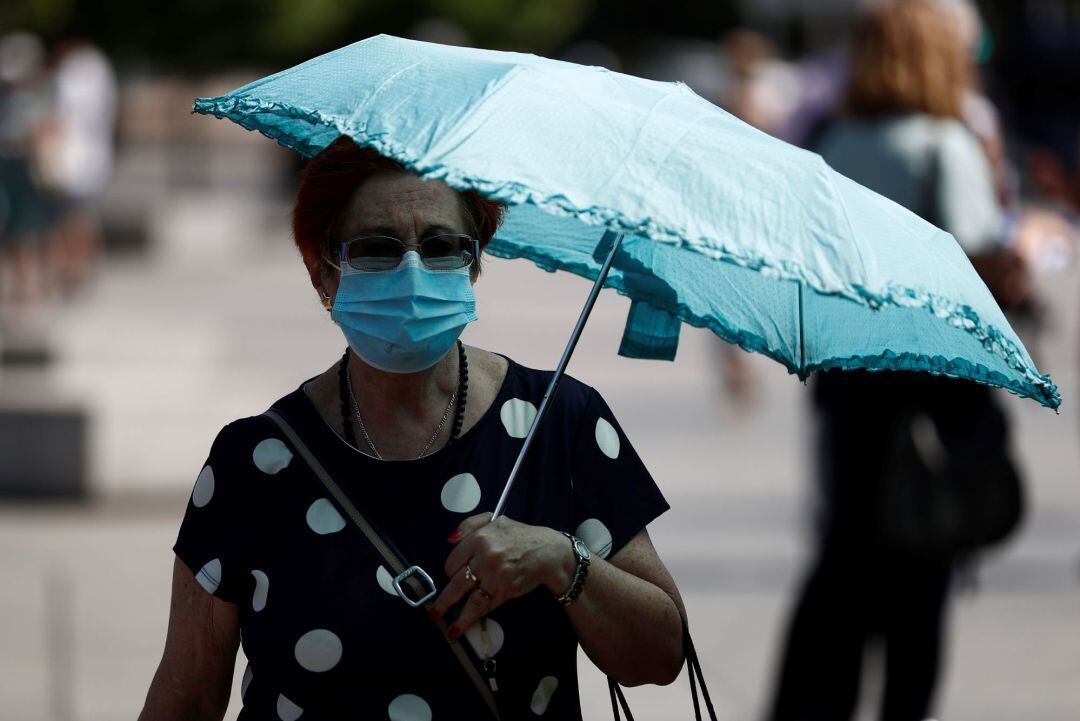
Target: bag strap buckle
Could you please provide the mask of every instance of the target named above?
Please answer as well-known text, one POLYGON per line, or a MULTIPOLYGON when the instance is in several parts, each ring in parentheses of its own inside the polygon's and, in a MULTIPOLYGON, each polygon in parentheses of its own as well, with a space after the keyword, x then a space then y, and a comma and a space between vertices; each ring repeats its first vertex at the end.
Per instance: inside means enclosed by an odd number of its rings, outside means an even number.
POLYGON ((435 585, 429 574, 416 564, 407 568, 392 579, 392 584, 398 594, 406 603, 415 608, 423 605, 434 597, 437 593, 435 585), (412 580, 409 586, 414 592, 422 596, 415 600, 406 593, 404 587, 406 581, 412 580))

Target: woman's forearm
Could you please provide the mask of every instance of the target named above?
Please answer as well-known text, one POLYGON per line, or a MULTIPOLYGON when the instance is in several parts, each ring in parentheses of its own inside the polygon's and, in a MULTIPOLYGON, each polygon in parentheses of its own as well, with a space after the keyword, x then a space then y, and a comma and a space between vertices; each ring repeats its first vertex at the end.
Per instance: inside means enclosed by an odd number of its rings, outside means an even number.
MULTIPOLYGON (((626 687, 649 683, 668 684, 678 678, 684 656, 682 645, 682 623, 679 609, 670 595, 658 586, 623 570, 603 559, 593 556, 582 594, 565 609, 589 658, 603 671, 626 687)), ((556 595, 563 593, 571 584, 576 568, 576 561, 570 545, 559 533, 558 541, 565 545, 566 555, 555 567, 546 585, 556 595)))
POLYGON ((163 660, 152 681, 138 721, 221 721, 227 709, 231 684, 231 674, 225 687, 218 684, 198 683, 187 679, 181 670, 163 660))

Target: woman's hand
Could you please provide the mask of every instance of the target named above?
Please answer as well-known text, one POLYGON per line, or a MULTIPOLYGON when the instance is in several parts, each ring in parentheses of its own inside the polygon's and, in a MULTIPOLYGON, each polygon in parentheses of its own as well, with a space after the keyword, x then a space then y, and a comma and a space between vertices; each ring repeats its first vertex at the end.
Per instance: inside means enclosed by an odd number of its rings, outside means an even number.
MULTIPOLYGON (((677 678, 684 659, 680 616, 685 617, 685 610, 674 581, 658 556, 644 528, 607 560, 593 556, 585 593, 565 609, 586 654, 602 670, 623 685, 634 686, 647 683, 668 684, 677 678)), ((451 639, 457 639, 466 629, 506 601, 525 594, 542 585, 557 595, 567 590, 576 570, 576 560, 570 542, 559 532, 550 528, 523 524, 503 516, 490 524, 491 513, 482 513, 465 519, 447 541, 455 545, 444 566, 450 582, 428 610, 436 620, 467 595, 461 613, 447 631, 451 639), (466 577, 466 564, 475 578, 466 577)))
POLYGON ((468 598, 460 614, 448 631, 450 638, 455 639, 475 622, 508 600, 524 595, 542 585, 560 594, 569 586, 576 564, 569 541, 560 533, 550 528, 524 524, 502 516, 493 523, 489 523, 492 514, 487 512, 466 518, 448 540, 455 545, 443 567, 450 581, 428 611, 436 620, 468 593, 468 598), (471 570, 473 579, 466 573, 466 565, 471 570))

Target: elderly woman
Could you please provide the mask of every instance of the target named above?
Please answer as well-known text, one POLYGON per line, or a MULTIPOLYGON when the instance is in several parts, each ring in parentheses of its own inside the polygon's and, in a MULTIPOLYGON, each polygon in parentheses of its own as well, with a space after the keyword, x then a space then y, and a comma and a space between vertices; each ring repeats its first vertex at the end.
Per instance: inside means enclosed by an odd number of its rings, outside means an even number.
POLYGON ((576 666, 578 643, 599 668, 623 685, 669 684, 681 670, 683 604, 644 527, 669 507, 604 401, 594 389, 569 377, 563 381, 502 517, 488 521, 551 375, 519 365, 500 354, 461 344, 459 334, 476 315, 472 285, 480 275, 481 255, 501 219, 503 207, 474 193, 458 193, 440 181, 423 181, 394 162, 341 137, 308 164, 303 175, 293 216, 293 231, 314 288, 348 342, 342 358, 273 404, 364 515, 411 561, 431 574, 440 593, 422 609, 401 599, 381 558, 341 511, 303 459, 264 415, 238 419, 220 430, 195 484, 176 542, 170 620, 163 658, 151 685, 141 719, 221 719, 226 709, 238 643, 249 661, 243 682, 241 719, 387 718, 406 719, 492 718, 491 704, 451 650, 458 643, 487 680, 501 718, 580 719, 576 666))

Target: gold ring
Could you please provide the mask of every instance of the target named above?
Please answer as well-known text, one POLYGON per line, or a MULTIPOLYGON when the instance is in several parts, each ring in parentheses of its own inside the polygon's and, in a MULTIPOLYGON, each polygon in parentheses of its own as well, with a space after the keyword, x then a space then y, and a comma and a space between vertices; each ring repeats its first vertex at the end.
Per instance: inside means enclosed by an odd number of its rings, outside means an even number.
POLYGON ((493 596, 487 592, 483 589, 481 587, 477 586, 476 591, 482 596, 487 599, 489 599, 493 596))
POLYGON ((479 579, 474 573, 470 566, 471 565, 466 564, 465 569, 465 576, 466 580, 474 583, 479 584, 479 579))

